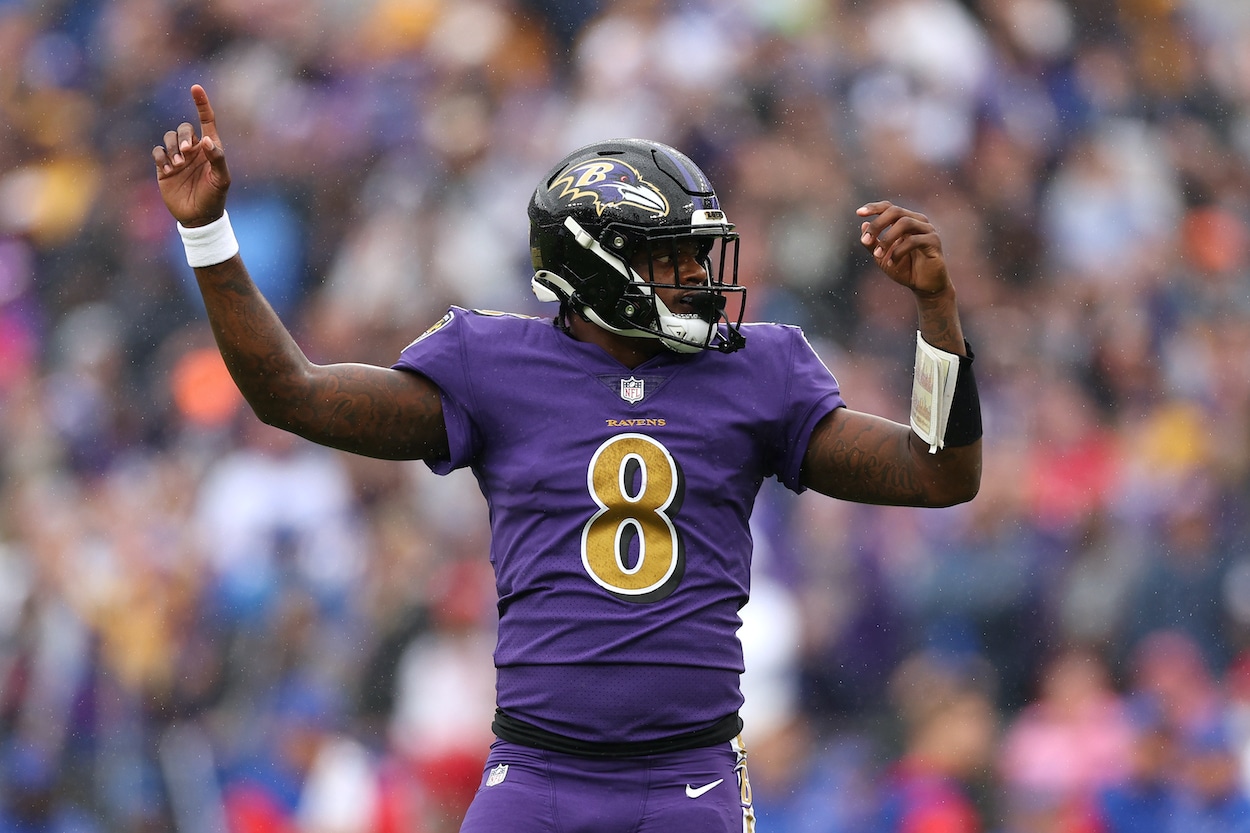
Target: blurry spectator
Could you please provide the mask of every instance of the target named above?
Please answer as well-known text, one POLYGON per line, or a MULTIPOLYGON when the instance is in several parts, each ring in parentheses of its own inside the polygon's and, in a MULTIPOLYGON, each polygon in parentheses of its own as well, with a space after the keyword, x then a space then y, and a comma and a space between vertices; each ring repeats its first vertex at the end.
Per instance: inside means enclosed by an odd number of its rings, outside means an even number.
POLYGON ((879 816, 869 829, 877 833, 907 833, 919 830, 941 833, 976 833, 990 829, 990 816, 979 798, 992 766, 999 723, 989 679, 977 658, 919 654, 905 659, 891 683, 891 693, 903 724, 902 752, 882 778, 879 816))
POLYGON ((1019 711, 1009 722, 1004 731, 998 764, 1007 799, 1022 808, 1044 809, 1063 820, 1055 832, 1077 833, 1083 829, 1081 820, 1089 817, 1094 796, 1105 787, 1122 780, 1130 768, 1135 736, 1126 705, 1113 689, 1109 670, 1099 653, 1084 648, 1065 648, 1047 660, 1041 668, 1037 698, 1019 711))
POLYGON ((1226 727, 1228 731, 1230 743, 1239 759, 1242 785, 1241 791, 1250 797, 1250 655, 1242 653, 1234 662, 1227 673, 1224 682, 1224 691, 1227 699, 1226 710, 1226 727))
POLYGON ((765 736, 757 735, 748 750, 751 785, 757 823, 759 830, 778 830, 790 833, 859 833, 871 830, 877 797, 878 749, 868 737, 854 732, 813 733, 811 716, 800 713, 765 736))
POLYGON ((357 740, 347 735, 339 734, 325 738, 315 753, 301 795, 296 817, 298 828, 309 833, 371 833, 379 829, 382 816, 382 787, 379 770, 369 751, 357 740))
POLYGON ((1186 831, 1220 831, 1224 833, 1247 833, 1250 829, 1250 799, 1241 788, 1240 765, 1225 728, 1218 723, 1191 731, 1181 739, 1177 781, 1173 805, 1167 814, 1170 824, 1169 830, 1186 831))
POLYGON ((1133 288, 1147 271, 1149 261, 1163 254, 1175 233, 1182 208, 1176 173, 1162 162, 1161 136, 1147 124, 1139 121, 1111 121, 1082 137, 1063 160, 1044 197, 1041 219, 1047 243, 1047 257, 1059 274, 1069 274, 1099 293, 1133 288))
POLYGON ((1145 534, 1142 530, 1118 522, 1108 507, 1091 507, 1091 511, 1080 524, 1071 561, 1055 580, 1055 606, 1059 621, 1057 638, 1060 644, 1087 645, 1108 657, 1113 657, 1121 638, 1130 593, 1137 583, 1144 565, 1141 556, 1145 534))
POLYGON ((753 578, 751 599, 742 610, 743 625, 739 632, 743 645, 746 670, 742 680, 745 702, 742 712, 756 822, 763 829, 778 829, 802 833, 851 833, 867 822, 871 806, 873 763, 867 738, 860 736, 824 735, 813 727, 820 725, 802 707, 800 660, 802 652, 802 613, 797 595, 768 573, 769 552, 766 547, 755 555, 759 570, 753 578))
POLYGON ((237 419, 241 445, 215 461, 203 479, 194 518, 219 590, 220 614, 248 626, 263 627, 286 587, 298 587, 315 599, 327 614, 341 615, 351 600, 362 571, 362 542, 346 467, 337 454, 290 438, 286 433, 263 425, 249 414, 237 419))
POLYGON ((1098 790, 1093 800, 1093 816, 1098 833, 1164 833, 1171 830, 1173 783, 1177 758, 1175 733, 1155 704, 1145 700, 1132 707, 1133 721, 1132 749, 1125 774, 1098 790))
MULTIPOLYGON (((299 830, 301 807, 310 821, 327 822, 318 797, 311 797, 311 804, 303 805, 306 787, 310 784, 319 792, 328 788, 321 779, 326 777, 324 756, 327 745, 333 743, 338 721, 332 694, 295 672, 259 697, 262 708, 243 716, 247 722, 221 762, 223 777, 222 799, 225 817, 231 833, 257 833, 299 830)), ((350 809, 367 818, 372 810, 372 795, 367 790, 354 796, 358 804, 350 809)))
POLYGON ((1225 700, 1220 684, 1195 639, 1182 631, 1163 630, 1149 633, 1136 644, 1127 664, 1127 694, 1135 702, 1140 701, 1159 711, 1159 718, 1177 738, 1194 733, 1218 722, 1225 707, 1225 700))
POLYGON ((757 551, 754 563, 760 568, 752 580, 751 600, 739 611, 743 622, 738 634, 743 646, 745 673, 741 676, 745 702, 740 712, 744 723, 744 741, 750 746, 757 737, 762 741, 795 719, 801 703, 799 660, 802 650, 802 626, 801 611, 795 594, 781 582, 767 574, 757 551))
POLYGON ((1127 599, 1123 638, 1125 646, 1136 646, 1150 633, 1169 629, 1185 635, 1201 653, 1203 662, 1214 674, 1222 673, 1232 659, 1232 619, 1224 603, 1226 577, 1230 562, 1221 525, 1219 496, 1209 479, 1202 477, 1180 483, 1170 503, 1162 511, 1157 535, 1147 541, 1143 568, 1127 599))
POLYGON ((486 750, 493 738, 489 728, 495 711, 493 588, 489 569, 484 561, 451 561, 433 578, 430 601, 431 627, 414 638, 404 649, 396 673, 396 699, 390 729, 391 742, 431 800, 432 832, 455 830, 481 781, 486 750))
POLYGON ((0 813, 0 830, 4 833, 99 833, 105 828, 66 795, 54 760, 45 749, 19 741, 7 743, 0 751, 0 813))

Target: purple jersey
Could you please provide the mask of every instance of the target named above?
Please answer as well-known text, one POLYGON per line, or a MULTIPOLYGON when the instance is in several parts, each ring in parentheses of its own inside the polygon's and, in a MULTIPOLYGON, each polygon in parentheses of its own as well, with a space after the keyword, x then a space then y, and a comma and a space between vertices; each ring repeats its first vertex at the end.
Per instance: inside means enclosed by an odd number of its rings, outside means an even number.
POLYGON ((836 381, 796 327, 767 324, 747 325, 748 347, 736 353, 662 354, 628 370, 597 346, 574 340, 547 319, 452 308, 442 320, 405 349, 395 366, 420 372, 441 387, 451 459, 430 463, 438 474, 471 466, 490 508, 491 550, 499 598, 499 632, 496 653, 498 705, 508 714, 548 731, 587 741, 622 742, 659 739, 705 727, 739 709, 742 662, 738 610, 747 600, 752 543, 748 522, 759 488, 769 475, 799 492, 799 470, 811 431, 820 418, 843 404, 836 381))

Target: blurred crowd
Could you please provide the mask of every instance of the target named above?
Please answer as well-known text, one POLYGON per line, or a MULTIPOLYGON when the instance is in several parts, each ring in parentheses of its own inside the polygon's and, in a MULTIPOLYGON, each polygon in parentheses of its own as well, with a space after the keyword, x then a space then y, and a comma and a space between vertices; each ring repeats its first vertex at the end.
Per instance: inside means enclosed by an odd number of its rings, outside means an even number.
POLYGON ((450 304, 551 315, 530 297, 525 201, 543 171, 570 148, 607 136, 645 136, 681 147, 708 171, 740 233, 749 318, 802 324, 855 408, 907 419, 915 305, 858 251, 856 205, 882 197, 928 213, 941 230, 977 363, 986 427, 984 488, 972 504, 941 511, 856 506, 767 487, 758 506, 754 597, 744 612, 746 739, 760 829, 772 833, 1233 833, 1250 830, 1250 2, 1232 0, 0 0, 0 833, 441 833, 455 830, 490 741, 494 612, 484 504, 470 475, 436 479, 422 465, 373 462, 325 450, 261 425, 241 403, 217 355, 175 232, 156 190, 150 152, 165 131, 194 116, 187 88, 198 81, 211 93, 234 176, 230 212, 251 272, 313 360, 389 363, 450 304))

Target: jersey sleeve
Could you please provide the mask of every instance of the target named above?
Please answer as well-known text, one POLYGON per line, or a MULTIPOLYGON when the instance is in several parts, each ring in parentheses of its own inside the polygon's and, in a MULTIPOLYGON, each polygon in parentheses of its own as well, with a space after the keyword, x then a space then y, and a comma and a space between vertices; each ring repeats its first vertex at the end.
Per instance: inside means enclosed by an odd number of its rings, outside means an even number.
POLYGON ((479 434, 472 418, 473 389, 464 335, 466 311, 452 306, 443 317, 404 349, 393 368, 420 373, 439 387, 450 452, 448 460, 426 460, 430 469, 438 474, 445 474, 470 464, 480 448, 479 434))
POLYGON ((777 473, 778 480, 797 494, 806 490, 800 481, 802 463, 813 431, 818 422, 834 410, 845 405, 837 380, 798 328, 786 327, 793 337, 789 354, 789 380, 785 405, 787 413, 793 415, 788 424, 781 466, 777 473))

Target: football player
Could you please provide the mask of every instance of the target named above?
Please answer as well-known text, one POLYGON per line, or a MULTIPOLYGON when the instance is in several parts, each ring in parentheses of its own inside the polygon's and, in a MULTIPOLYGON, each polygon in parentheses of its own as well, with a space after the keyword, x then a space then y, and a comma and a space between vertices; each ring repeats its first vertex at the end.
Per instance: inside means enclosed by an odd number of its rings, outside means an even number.
POLYGON ((568 154, 537 186, 529 206, 534 293, 560 308, 548 319, 454 308, 403 349, 393 367, 310 363, 248 276, 225 210, 230 177, 213 109, 201 85, 190 88, 199 119, 168 131, 153 152, 160 192, 184 239, 220 352, 258 418, 326 446, 381 458, 423 460, 437 473, 471 467, 489 504, 499 612, 496 734, 477 794, 463 823, 463 831, 741 831, 752 826, 750 794, 741 747, 739 609, 748 601, 752 506, 765 477, 844 500, 933 508, 969 501, 980 488, 980 406, 939 237, 927 217, 885 201, 859 208, 860 240, 887 276, 910 290, 918 311, 918 337, 953 368, 944 397, 919 397, 925 426, 938 419, 945 432, 922 438, 912 426, 847 408, 835 379, 796 327, 748 322, 737 272, 737 235, 706 176, 686 155, 659 143, 629 139, 600 142, 568 154))

